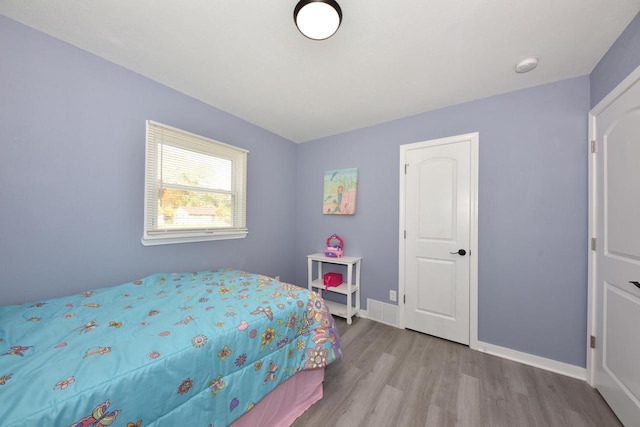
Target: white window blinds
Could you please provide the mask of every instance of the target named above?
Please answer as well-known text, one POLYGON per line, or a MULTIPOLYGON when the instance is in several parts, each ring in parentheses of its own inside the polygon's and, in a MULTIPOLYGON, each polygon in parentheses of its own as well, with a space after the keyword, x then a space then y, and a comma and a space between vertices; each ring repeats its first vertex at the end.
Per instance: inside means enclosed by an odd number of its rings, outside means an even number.
POLYGON ((146 144, 145 193, 145 210, 143 244, 150 245, 236 238, 247 236, 246 217, 246 172, 248 151, 152 121, 147 121, 146 144))

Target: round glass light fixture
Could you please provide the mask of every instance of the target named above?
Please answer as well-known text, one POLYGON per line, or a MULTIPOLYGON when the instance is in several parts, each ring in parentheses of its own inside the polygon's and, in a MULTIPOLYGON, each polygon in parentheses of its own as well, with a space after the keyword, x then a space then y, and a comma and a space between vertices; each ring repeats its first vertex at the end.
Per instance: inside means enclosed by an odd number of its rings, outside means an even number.
POLYGON ((329 38, 335 33, 341 24, 342 14, 341 8, 335 0, 300 0, 294 10, 294 21, 297 27, 302 34, 307 37, 314 40, 323 40, 329 38))

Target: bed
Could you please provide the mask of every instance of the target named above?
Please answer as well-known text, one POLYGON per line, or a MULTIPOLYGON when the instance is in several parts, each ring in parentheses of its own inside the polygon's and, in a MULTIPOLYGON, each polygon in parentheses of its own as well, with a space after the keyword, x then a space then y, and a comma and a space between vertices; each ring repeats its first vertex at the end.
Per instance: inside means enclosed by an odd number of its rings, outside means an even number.
POLYGON ((89 291, 73 296, 19 305, 0 307, 0 424, 5 427, 22 426, 169 426, 286 425, 322 395, 321 381, 324 367, 341 357, 340 338, 334 322, 322 298, 314 292, 264 276, 228 269, 192 273, 156 274, 122 285, 89 291), (302 395, 302 402, 292 402, 302 395))

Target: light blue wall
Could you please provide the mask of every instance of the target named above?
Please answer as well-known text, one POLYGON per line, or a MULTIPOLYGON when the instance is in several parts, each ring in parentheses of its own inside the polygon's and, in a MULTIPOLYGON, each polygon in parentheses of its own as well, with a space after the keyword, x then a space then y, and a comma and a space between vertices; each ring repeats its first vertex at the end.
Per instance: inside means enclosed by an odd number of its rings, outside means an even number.
POLYGON ((593 107, 621 82, 624 78, 640 65, 640 12, 631 22, 612 46, 599 62, 590 75, 591 103, 591 107, 593 107))
POLYGON ((270 275, 281 275, 284 280, 294 280, 292 223, 295 215, 295 164, 297 145, 230 115, 74 47, 0 16, 0 304, 16 303, 76 292, 96 287, 114 285, 160 271, 189 271, 219 267, 232 267, 270 275), (248 238, 239 240, 147 247, 142 247, 145 124, 148 118, 250 150, 248 181, 248 238))
POLYGON ((587 115, 589 108, 589 78, 584 76, 451 107, 303 144, 298 149, 298 175, 299 191, 296 236, 296 278, 302 284, 306 276, 305 254, 320 251, 327 236, 335 232, 344 237, 346 253, 362 256, 362 305, 369 298, 388 302, 389 289, 398 289, 399 161, 400 145, 471 132, 479 132, 479 340, 579 366, 585 366, 587 281, 587 115), (355 216, 321 215, 322 171, 348 167, 359 168, 357 211, 355 216))

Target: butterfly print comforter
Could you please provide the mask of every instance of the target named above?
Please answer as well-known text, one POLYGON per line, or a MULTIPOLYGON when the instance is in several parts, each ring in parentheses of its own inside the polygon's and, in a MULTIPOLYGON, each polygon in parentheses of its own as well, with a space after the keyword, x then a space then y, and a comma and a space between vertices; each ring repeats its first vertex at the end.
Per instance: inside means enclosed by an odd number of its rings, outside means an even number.
POLYGON ((158 274, 118 286, 99 289, 72 296, 26 304, 0 307, 0 425, 7 427, 28 426, 226 426, 249 410, 273 389, 299 371, 324 367, 341 357, 340 339, 334 322, 322 298, 314 292, 264 276, 226 269, 194 273, 158 274))

